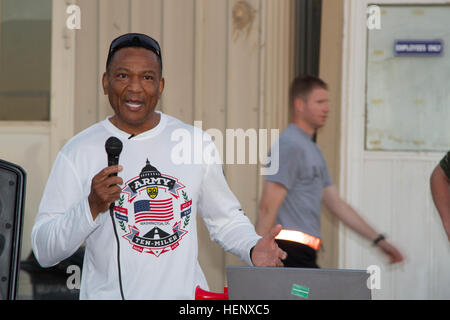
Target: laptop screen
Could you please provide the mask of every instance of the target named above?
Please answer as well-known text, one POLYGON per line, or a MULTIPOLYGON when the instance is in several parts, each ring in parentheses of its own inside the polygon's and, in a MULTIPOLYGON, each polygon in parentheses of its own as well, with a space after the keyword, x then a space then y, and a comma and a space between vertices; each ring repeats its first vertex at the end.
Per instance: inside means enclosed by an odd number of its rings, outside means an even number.
POLYGON ((300 300, 304 299, 313 300, 371 300, 371 291, 368 287, 367 282, 370 276, 366 270, 315 269, 293 268, 277 268, 255 267, 227 266, 227 279, 229 296, 230 300, 300 300))

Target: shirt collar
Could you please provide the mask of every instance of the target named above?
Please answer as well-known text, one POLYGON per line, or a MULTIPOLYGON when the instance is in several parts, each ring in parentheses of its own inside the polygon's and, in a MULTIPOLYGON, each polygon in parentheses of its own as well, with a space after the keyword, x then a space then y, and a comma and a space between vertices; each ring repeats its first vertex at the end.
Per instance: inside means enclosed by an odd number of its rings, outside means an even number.
POLYGON ((313 136, 312 136, 307 133, 302 129, 298 126, 292 123, 291 123, 287 126, 292 130, 298 133, 308 140, 313 141, 313 136))

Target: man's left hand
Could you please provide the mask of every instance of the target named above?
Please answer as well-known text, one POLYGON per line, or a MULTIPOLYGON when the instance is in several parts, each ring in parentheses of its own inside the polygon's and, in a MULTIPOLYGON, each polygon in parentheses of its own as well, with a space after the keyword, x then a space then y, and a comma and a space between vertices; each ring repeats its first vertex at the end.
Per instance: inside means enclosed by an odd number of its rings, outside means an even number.
POLYGON ((389 259, 389 263, 392 264, 398 263, 404 261, 404 258, 401 252, 395 247, 391 244, 385 240, 381 240, 377 245, 387 256, 389 259))
POLYGON ((284 267, 282 260, 286 259, 287 253, 280 249, 275 241, 275 237, 281 232, 282 226, 281 225, 277 225, 271 229, 269 233, 259 240, 253 248, 251 258, 254 266, 271 267, 284 267))

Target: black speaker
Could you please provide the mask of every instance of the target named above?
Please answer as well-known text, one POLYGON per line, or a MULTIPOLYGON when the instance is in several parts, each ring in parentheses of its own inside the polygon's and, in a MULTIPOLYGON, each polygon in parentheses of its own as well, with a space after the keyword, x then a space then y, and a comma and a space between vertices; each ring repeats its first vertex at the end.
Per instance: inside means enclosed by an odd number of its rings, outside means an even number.
POLYGON ((22 168, 14 164, 0 160, 0 300, 14 300, 16 297, 17 281, 20 268, 20 254, 22 225, 25 195, 26 173, 22 168))

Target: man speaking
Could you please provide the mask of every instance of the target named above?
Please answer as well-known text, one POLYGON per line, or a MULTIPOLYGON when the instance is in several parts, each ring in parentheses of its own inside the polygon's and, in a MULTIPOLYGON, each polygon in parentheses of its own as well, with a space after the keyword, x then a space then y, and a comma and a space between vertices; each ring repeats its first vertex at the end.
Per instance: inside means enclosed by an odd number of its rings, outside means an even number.
MULTIPOLYGON (((172 162, 171 151, 175 145, 170 133, 181 128, 189 131, 194 135, 196 128, 155 110, 164 88, 160 45, 153 39, 144 34, 124 34, 112 41, 108 54, 106 69, 102 81, 104 92, 108 96, 114 115, 90 127, 73 137, 59 152, 46 185, 32 233, 32 245, 36 258, 42 266, 49 267, 72 255, 82 244, 86 243, 80 294, 80 299, 193 299, 197 285, 207 290, 207 283, 198 261, 196 213, 201 215, 213 240, 217 242, 226 250, 238 256, 249 265, 266 266, 282 266, 281 260, 287 256, 273 241, 282 226, 276 226, 263 238, 257 235, 252 224, 240 209, 240 204, 227 185, 221 165, 204 155, 205 162, 177 165, 172 162), (106 140, 116 137, 105 146, 106 140)), ((212 140, 205 136, 201 150, 211 150, 212 140)))

